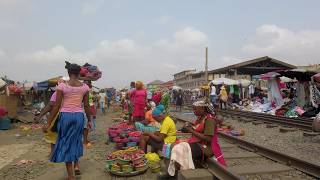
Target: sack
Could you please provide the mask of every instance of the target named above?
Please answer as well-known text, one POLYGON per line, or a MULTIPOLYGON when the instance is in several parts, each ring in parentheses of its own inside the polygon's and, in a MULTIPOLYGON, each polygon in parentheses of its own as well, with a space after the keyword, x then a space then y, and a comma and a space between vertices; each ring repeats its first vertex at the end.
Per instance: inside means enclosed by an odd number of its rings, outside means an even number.
POLYGON ((221 96, 220 100, 224 101, 222 102, 227 102, 228 98, 227 96, 221 96))
POLYGON ((313 131, 320 132, 320 114, 319 112, 313 121, 312 127, 313 131))

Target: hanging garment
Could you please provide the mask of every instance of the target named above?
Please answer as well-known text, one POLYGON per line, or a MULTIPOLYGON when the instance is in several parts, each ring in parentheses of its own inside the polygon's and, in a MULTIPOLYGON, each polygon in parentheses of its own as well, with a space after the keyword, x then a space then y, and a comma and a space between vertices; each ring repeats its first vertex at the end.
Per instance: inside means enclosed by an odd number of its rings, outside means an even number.
POLYGON ((249 85, 248 89, 249 87, 249 95, 253 95, 255 91, 254 86, 252 83, 251 85, 249 85))
POLYGON ((310 103, 310 83, 308 82, 304 82, 303 86, 304 84, 305 95, 305 99, 306 105, 309 105, 310 103))
POLYGON ((310 86, 310 100, 312 104, 313 107, 317 108, 319 107, 320 99, 320 92, 314 83, 313 82, 310 86))
POLYGON ((284 103, 284 101, 281 95, 277 80, 274 78, 272 78, 268 80, 268 100, 269 102, 273 102, 277 105, 275 106, 282 106, 284 103))
POLYGON ((304 107, 306 103, 305 98, 305 90, 303 82, 299 82, 298 81, 296 90, 297 96, 297 105, 301 107, 304 107))
POLYGON ((182 170, 195 169, 194 163, 193 162, 191 149, 189 143, 183 142, 181 142, 173 147, 171 154, 171 156, 170 163, 168 168, 168 172, 170 176, 174 176, 175 174, 175 162, 180 163, 178 164, 182 167, 180 169, 182 170))
POLYGON ((236 93, 235 92, 234 86, 235 87, 234 85, 230 85, 230 89, 229 93, 232 94, 236 93))

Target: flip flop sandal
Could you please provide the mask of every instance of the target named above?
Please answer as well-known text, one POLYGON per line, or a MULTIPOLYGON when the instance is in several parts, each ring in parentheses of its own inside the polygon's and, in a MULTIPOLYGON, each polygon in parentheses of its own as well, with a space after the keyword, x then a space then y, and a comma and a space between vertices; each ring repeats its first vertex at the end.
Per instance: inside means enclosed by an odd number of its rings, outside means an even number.
POLYGON ((76 177, 77 176, 81 175, 81 173, 79 169, 76 169, 75 172, 76 177))

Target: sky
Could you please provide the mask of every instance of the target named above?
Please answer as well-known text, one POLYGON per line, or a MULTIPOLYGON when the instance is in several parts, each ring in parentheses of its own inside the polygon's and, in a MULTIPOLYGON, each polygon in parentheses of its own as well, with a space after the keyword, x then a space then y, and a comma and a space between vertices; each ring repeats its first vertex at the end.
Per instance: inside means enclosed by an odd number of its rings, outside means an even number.
POLYGON ((205 60, 205 47, 209 48, 209 69, 214 69, 259 57, 268 56, 296 65, 307 65, 320 63, 320 17, 320 0, 268 0, 263 1, 251 0, 164 0, 158 1, 150 0, 8 0, 0 0, 0 76, 5 75, 14 80, 42 81, 54 76, 65 75, 64 60, 81 64, 87 62, 98 66, 103 73, 103 77, 94 84, 100 87, 127 87, 131 81, 141 80, 146 83, 156 79, 165 81, 173 79, 173 74, 188 69, 204 70, 205 60))

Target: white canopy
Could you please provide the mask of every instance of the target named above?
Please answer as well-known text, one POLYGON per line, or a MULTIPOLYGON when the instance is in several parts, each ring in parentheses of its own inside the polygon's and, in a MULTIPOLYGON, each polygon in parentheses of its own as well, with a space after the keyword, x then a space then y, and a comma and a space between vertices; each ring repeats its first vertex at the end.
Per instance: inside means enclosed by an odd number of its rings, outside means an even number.
POLYGON ((172 88, 173 90, 177 90, 182 89, 181 87, 177 86, 173 86, 172 88))
POLYGON ((198 88, 191 90, 191 92, 197 92, 201 90, 198 88))
POLYGON ((242 79, 238 80, 239 84, 241 84, 243 86, 249 86, 251 82, 252 81, 250 81, 246 79, 242 79))
POLYGON ((212 80, 209 84, 218 85, 222 84, 229 85, 236 85, 240 83, 238 81, 226 78, 220 78, 212 80))
POLYGON ((281 76, 280 79, 282 82, 287 83, 291 82, 295 82, 298 81, 284 76, 281 76))

